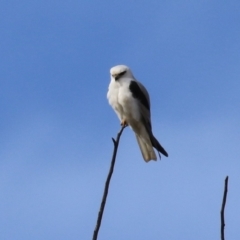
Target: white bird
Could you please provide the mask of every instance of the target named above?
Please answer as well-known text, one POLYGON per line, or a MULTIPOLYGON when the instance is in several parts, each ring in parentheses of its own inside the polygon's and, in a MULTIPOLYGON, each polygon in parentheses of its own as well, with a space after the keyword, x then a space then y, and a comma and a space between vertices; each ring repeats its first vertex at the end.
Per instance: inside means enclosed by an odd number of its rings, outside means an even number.
POLYGON ((129 67, 123 65, 119 65, 110 69, 111 80, 109 86, 107 96, 109 103, 112 107, 116 113, 122 125, 129 125, 135 133, 143 158, 147 162, 151 160, 157 160, 153 147, 157 150, 160 158, 161 158, 160 152, 168 158, 168 154, 153 135, 152 131, 150 109, 150 100, 149 95, 145 87, 139 82, 135 79, 129 67))

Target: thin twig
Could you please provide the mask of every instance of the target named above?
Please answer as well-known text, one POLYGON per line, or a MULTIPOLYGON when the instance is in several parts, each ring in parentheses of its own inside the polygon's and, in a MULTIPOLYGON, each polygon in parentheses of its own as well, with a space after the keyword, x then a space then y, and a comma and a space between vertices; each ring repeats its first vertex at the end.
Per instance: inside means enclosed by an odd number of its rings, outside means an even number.
POLYGON ((97 223, 94 231, 92 240, 97 240, 98 234, 99 228, 100 230, 101 222, 104 210, 107 197, 108 193, 109 186, 111 178, 114 168, 117 152, 118 147, 121 135, 125 127, 126 126, 122 126, 121 130, 120 131, 117 135, 117 136, 116 140, 112 138, 113 143, 114 145, 114 149, 112 157, 112 159, 110 168, 106 181, 103 196, 99 212, 98 214, 97 223))
POLYGON ((221 240, 225 240, 224 232, 225 224, 224 213, 227 196, 228 188, 228 175, 225 180, 225 182, 224 193, 222 202, 221 215, 221 240))

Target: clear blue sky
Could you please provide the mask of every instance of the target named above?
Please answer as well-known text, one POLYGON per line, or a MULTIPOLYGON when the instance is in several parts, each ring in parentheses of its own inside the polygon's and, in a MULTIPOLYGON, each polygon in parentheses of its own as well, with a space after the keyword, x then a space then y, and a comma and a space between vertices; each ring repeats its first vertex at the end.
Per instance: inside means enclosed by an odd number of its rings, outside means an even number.
POLYGON ((126 64, 131 68, 136 78, 144 84, 150 93, 152 106, 152 121, 154 133, 169 154, 169 158, 162 157, 162 161, 144 163, 134 136, 129 128, 123 132, 114 173, 98 239, 131 240, 161 239, 178 240, 205 240, 220 239, 220 210, 225 176, 229 174, 229 192, 226 208, 226 239, 240 239, 239 223, 240 219, 240 37, 240 2, 216 0, 184 1, 85 1, 55 1, 51 0, 33 1, 2 0, 0 4, 0 125, 0 240, 64 240, 91 239, 95 224, 113 148, 111 137, 115 137, 120 128, 119 121, 107 102, 106 93, 110 78, 109 69, 116 64, 126 64))

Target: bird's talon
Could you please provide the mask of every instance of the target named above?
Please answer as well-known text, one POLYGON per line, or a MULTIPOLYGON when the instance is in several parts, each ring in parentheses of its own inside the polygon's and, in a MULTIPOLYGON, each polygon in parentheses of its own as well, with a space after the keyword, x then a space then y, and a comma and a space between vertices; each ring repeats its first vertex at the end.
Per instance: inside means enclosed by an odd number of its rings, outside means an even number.
POLYGON ((124 120, 121 122, 121 126, 126 126, 124 127, 128 126, 128 122, 127 124, 126 120, 124 120))

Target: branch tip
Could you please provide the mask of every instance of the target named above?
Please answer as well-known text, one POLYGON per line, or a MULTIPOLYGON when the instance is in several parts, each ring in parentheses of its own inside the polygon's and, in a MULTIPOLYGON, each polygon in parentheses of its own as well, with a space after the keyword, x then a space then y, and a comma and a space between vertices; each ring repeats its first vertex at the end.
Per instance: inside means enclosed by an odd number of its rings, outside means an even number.
POLYGON ((126 126, 123 126, 117 135, 116 140, 113 137, 112 140, 114 144, 114 148, 113 152, 112 159, 108 175, 106 180, 105 185, 104 191, 101 204, 100 207, 99 213, 98 214, 97 223, 94 231, 92 240, 97 240, 98 234, 99 228, 100 230, 101 222, 104 210, 107 197, 108 193, 109 186, 111 178, 114 168, 117 152, 118 147, 121 135, 123 131, 126 126))
POLYGON ((112 140, 115 146, 116 142, 116 141, 113 137, 112 140))
POLYGON ((225 179, 224 192, 223 197, 221 210, 220 214, 221 218, 221 240, 225 240, 224 232, 225 224, 225 219, 224 214, 225 206, 227 198, 228 186, 228 175, 225 179))

